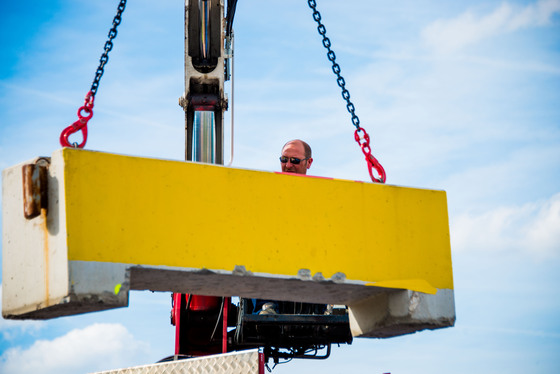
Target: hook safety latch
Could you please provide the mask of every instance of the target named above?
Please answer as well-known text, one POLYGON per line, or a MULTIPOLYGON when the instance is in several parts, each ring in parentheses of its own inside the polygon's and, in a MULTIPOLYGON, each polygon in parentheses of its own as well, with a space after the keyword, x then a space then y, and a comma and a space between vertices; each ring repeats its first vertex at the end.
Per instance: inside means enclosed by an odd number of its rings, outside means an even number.
POLYGON ((89 91, 85 98, 85 102, 83 106, 79 108, 77 114, 79 119, 69 126, 62 131, 60 137, 60 144, 64 147, 69 147, 82 148, 85 146, 87 139, 87 122, 91 119, 93 115, 94 97, 93 92, 89 91), (70 143, 69 136, 79 131, 82 131, 82 135, 83 139, 81 144, 74 143, 70 143))
POLYGON ((384 169, 377 159, 371 154, 371 149, 369 144, 370 140, 369 136, 364 128, 358 127, 354 134, 356 142, 359 144, 365 157, 367 164, 370 177, 373 182, 380 183, 385 183, 386 179, 386 174, 384 169), (378 177, 374 176, 373 169, 378 173, 378 177))

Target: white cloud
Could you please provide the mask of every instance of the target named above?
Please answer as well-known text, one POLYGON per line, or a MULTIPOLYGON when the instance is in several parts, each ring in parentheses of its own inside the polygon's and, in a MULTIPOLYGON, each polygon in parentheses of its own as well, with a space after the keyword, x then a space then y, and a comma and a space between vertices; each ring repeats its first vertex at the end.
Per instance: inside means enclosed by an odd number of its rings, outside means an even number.
POLYGON ((535 218, 526 228, 526 245, 528 249, 532 249, 546 253, 553 252, 560 253, 560 194, 556 194, 552 199, 548 201, 540 207, 535 218))
POLYGON ((62 336, 52 340, 36 340, 33 345, 26 349, 19 347, 14 347, 5 351, 0 358, 0 372, 7 374, 12 373, 73 373, 98 371, 130 366, 136 364, 144 364, 143 359, 150 349, 147 343, 136 341, 124 326, 119 324, 97 323, 81 329, 75 329, 62 336))
POLYGON ((37 334, 41 330, 44 325, 44 321, 33 321, 25 320, 27 321, 17 320, 7 320, 3 318, 0 318, 0 332, 3 340, 10 341, 17 339, 21 334, 25 334, 33 336, 37 334))
POLYGON ((546 201, 535 202, 515 207, 502 207, 479 215, 463 214, 454 219, 451 229, 452 247, 454 251, 477 250, 512 251, 524 251, 532 254, 539 258, 545 258, 560 255, 560 192, 546 201))
POLYGON ((481 40, 497 35, 515 31, 523 28, 547 25, 553 16, 560 11, 560 0, 541 0, 534 4, 530 4, 523 8, 512 7, 509 3, 504 3, 491 13, 484 15, 476 15, 470 10, 452 19, 440 19, 427 26, 422 32, 422 37, 427 44, 438 52, 447 53, 456 51, 468 45, 474 44, 481 40))

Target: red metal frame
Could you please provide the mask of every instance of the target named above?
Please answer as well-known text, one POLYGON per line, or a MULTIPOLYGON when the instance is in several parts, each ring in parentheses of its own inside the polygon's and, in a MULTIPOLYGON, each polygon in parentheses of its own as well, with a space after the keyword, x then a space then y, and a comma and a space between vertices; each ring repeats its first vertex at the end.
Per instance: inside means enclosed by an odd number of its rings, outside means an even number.
MULTIPOLYGON (((220 307, 224 308, 222 311, 221 348, 221 352, 225 354, 228 350, 227 340, 228 312, 230 301, 229 297, 223 298, 223 307, 221 297, 174 293, 172 296, 173 301, 171 315, 171 322, 175 327, 175 355, 184 354, 187 348, 181 346, 181 334, 185 333, 187 326, 182 325, 188 321, 181 321, 181 314, 187 307, 189 311, 198 312, 218 312, 220 307)), ((207 351, 201 351, 193 352, 194 355, 205 355, 216 354, 215 348, 209 346, 207 351)))

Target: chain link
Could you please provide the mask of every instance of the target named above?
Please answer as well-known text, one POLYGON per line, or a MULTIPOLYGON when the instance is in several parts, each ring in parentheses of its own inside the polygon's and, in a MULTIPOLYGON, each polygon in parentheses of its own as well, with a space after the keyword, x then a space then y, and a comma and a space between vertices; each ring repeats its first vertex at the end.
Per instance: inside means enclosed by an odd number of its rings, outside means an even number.
POLYGON ((102 76, 104 72, 104 68, 109 59, 108 53, 112 50, 113 46, 113 40, 117 35, 117 28, 121 22, 122 18, 122 13, 124 12, 127 0, 120 0, 117 10, 117 14, 115 16, 113 20, 112 27, 108 34, 108 39, 105 44, 103 53, 100 58, 100 63, 96 71, 94 79, 91 87, 90 92, 95 96, 102 76))
POLYGON ((317 23, 317 29, 322 38, 322 44, 327 50, 327 56, 332 65, 332 70, 336 77, 337 84, 341 89, 342 98, 346 101, 346 107, 351 116, 353 125, 356 127, 355 134, 355 139, 361 148, 366 160, 370 176, 373 182, 380 183, 385 183, 386 179, 386 175, 382 166, 378 161, 371 153, 370 138, 366 131, 360 125, 360 121, 355 112, 355 107, 350 98, 350 92, 345 88, 346 83, 341 74, 341 70, 340 66, 336 61, 336 56, 334 52, 331 48, 331 41, 326 35, 326 29, 324 25, 321 21, 321 15, 316 7, 317 5, 315 0, 308 0, 308 5, 313 11, 313 18, 317 23), (377 171, 378 177, 374 175, 373 170, 377 171))
POLYGON ((346 83, 344 78, 342 77, 340 65, 336 61, 336 56, 334 52, 331 48, 331 41, 326 35, 326 29, 324 25, 321 21, 321 15, 316 7, 317 5, 315 0, 308 0, 308 5, 313 11, 313 17, 318 25, 317 29, 322 38, 322 44, 327 50, 327 56, 332 65, 332 70, 336 77, 337 83, 341 90, 341 94, 346 103, 346 107, 351 116, 353 125, 358 129, 360 128, 360 121, 358 117, 355 113, 355 107, 350 98, 350 92, 345 88, 346 83))
POLYGON ((103 53, 100 59, 100 63, 96 71, 94 79, 90 90, 86 96, 84 105, 80 107, 77 114, 79 119, 63 130, 60 136, 60 144, 65 147, 83 148, 86 144, 88 132, 87 125, 93 114, 94 99, 99 85, 100 80, 104 72, 104 68, 109 59, 108 55, 113 47, 113 40, 117 35, 117 28, 121 22, 122 18, 122 14, 126 5, 126 0, 120 0, 117 10, 117 13, 113 20, 112 27, 108 34, 108 39, 105 44, 103 53), (69 136, 81 130, 83 139, 81 143, 71 142, 70 143, 69 136))

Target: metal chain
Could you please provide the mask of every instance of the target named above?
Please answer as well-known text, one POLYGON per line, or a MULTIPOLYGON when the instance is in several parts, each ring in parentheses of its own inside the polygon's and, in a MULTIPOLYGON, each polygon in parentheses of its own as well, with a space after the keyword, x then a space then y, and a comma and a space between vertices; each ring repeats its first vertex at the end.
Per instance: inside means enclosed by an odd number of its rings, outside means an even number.
POLYGON ((373 182, 381 183, 385 183, 386 179, 386 175, 384 169, 377 159, 371 153, 370 143, 370 138, 366 131, 360 125, 360 121, 358 117, 355 113, 355 107, 350 98, 350 92, 345 88, 346 83, 341 74, 341 69, 339 65, 336 61, 336 56, 334 52, 331 48, 331 41, 326 35, 326 29, 321 20, 321 15, 316 7, 317 5, 315 0, 308 0, 308 5, 313 11, 313 17, 318 25, 317 29, 322 38, 322 44, 327 50, 327 56, 332 65, 332 70, 337 78, 337 83, 341 90, 341 94, 346 103, 346 107, 352 118, 352 122, 356 128, 354 136, 356 141, 361 148, 366 160, 370 176, 373 182), (374 176, 373 169, 377 172, 378 177, 374 176))
POLYGON ((117 28, 121 22, 122 18, 122 14, 126 5, 126 0, 120 0, 117 10, 117 13, 113 20, 112 27, 108 34, 109 38, 105 44, 103 53, 100 59, 100 63, 96 71, 94 79, 91 87, 85 98, 85 102, 83 106, 78 109, 78 120, 63 130, 60 136, 60 144, 65 147, 83 148, 86 144, 88 132, 87 125, 93 114, 94 99, 98 88, 100 80, 104 72, 104 67, 109 58, 108 55, 113 47, 113 40, 117 35, 117 28), (74 142, 70 142, 69 136, 79 131, 81 131, 83 140, 80 144, 74 142))
POLYGON ((120 0, 117 10, 117 14, 115 16, 113 20, 112 27, 108 34, 108 39, 105 44, 103 53, 100 58, 100 63, 96 71, 94 79, 90 90, 95 97, 99 84, 101 78, 104 72, 104 65, 108 62, 109 58, 108 54, 112 50, 113 46, 113 40, 117 35, 117 28, 121 22, 122 18, 122 13, 124 12, 126 4, 126 0, 120 0))
POLYGON ((355 109, 354 105, 350 100, 350 93, 345 87, 346 82, 345 81, 341 74, 341 69, 339 65, 336 61, 336 56, 334 52, 331 48, 331 41, 326 35, 326 29, 321 20, 321 15, 316 7, 317 5, 315 0, 308 0, 308 5, 313 11, 313 17, 318 25, 317 30, 323 39, 322 41, 323 45, 327 50, 327 56, 332 65, 332 70, 337 78, 337 85, 342 89, 341 95, 347 104, 346 106, 348 111, 352 117, 352 122, 358 130, 360 127, 360 121, 358 117, 355 113, 355 109))

